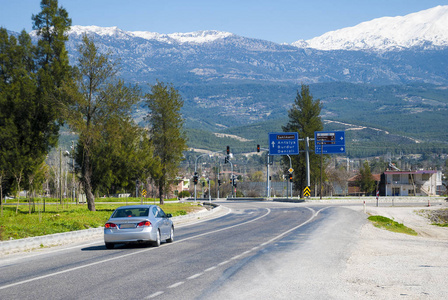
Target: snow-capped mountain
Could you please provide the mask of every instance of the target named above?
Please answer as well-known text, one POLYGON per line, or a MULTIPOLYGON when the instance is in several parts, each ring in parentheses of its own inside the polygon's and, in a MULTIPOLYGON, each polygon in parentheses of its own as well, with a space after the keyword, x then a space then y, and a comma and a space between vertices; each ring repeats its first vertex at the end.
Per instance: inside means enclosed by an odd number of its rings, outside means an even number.
POLYGON ((300 40, 294 43, 295 46, 302 48, 307 47, 322 50, 365 50, 386 51, 413 48, 417 47, 428 49, 436 47, 448 47, 448 5, 445 6, 439 6, 404 16, 379 18, 351 27, 329 32, 315 38, 306 41, 300 40))
POLYGON ((106 36, 118 38, 131 38, 138 37, 151 41, 157 41, 167 43, 185 43, 200 44, 207 43, 226 38, 235 35, 231 33, 211 30, 185 33, 161 34, 153 32, 143 31, 126 31, 122 30, 117 27, 82 26, 76 25, 71 27, 68 35, 81 35, 84 33, 91 34, 95 34, 102 37, 106 36))

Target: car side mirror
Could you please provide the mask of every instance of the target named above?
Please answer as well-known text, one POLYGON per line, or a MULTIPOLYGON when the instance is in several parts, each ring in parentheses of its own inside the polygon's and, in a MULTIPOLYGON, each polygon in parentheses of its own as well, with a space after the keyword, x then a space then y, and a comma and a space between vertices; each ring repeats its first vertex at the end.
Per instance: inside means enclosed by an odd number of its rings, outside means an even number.
POLYGON ((168 218, 172 218, 172 214, 167 214, 166 217, 168 218))

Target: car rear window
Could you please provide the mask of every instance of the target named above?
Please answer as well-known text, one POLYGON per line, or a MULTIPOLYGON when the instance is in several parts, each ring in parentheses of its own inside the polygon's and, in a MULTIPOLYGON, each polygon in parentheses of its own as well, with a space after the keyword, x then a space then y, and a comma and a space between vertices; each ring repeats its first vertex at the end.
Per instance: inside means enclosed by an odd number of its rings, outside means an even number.
POLYGON ((134 217, 144 217, 148 216, 149 210, 149 208, 124 208, 122 209, 117 209, 113 214, 111 217, 111 218, 115 218, 134 217))

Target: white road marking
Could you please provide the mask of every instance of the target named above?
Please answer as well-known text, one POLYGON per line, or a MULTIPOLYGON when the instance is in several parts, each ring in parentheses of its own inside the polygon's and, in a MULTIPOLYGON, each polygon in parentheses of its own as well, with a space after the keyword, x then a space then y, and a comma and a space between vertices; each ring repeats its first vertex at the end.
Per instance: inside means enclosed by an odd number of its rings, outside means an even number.
POLYGON ((191 276, 186 279, 191 280, 196 278, 199 277, 205 273, 198 273, 196 274, 191 276))
POLYGON ((218 266, 221 266, 226 264, 230 262, 231 261, 228 260, 224 261, 218 264, 218 266))
POLYGON ((146 249, 122 255, 99 261, 79 266, 56 272, 50 273, 46 275, 36 277, 21 281, 0 287, 0 290, 6 289, 12 287, 27 283, 46 278, 74 271, 88 267, 96 265, 127 257, 142 253, 149 251, 153 251, 161 248, 179 244, 180 243, 196 238, 204 236, 229 229, 247 224, 253 222, 262 218, 270 214, 271 210, 266 207, 267 213, 261 216, 245 222, 213 231, 208 232, 187 238, 181 240, 174 243, 165 244, 160 247, 146 249))
POLYGON ((151 295, 150 295, 144 299, 149 299, 157 297, 165 293, 163 291, 159 291, 155 293, 151 295))
MULTIPOLYGON (((318 211, 317 212, 312 209, 307 207, 307 209, 311 210, 313 214, 312 215, 308 220, 301 224, 280 234, 259 246, 254 247, 250 250, 244 252, 240 254, 233 257, 229 260, 224 261, 215 266, 211 267, 207 269, 202 273, 198 273, 187 278, 189 280, 191 280, 199 277, 205 273, 215 269, 228 263, 232 260, 235 260, 258 249, 263 245, 267 245, 282 237, 288 233, 294 230, 299 228, 308 223, 312 220, 322 211, 328 207, 323 208, 318 211)), ((179 286, 185 282, 181 282, 172 285, 167 288, 173 288, 179 286)))
POLYGON ((179 281, 181 282, 178 282, 168 287, 169 288, 175 288, 185 283, 184 281, 179 281))
POLYGON ((209 268, 205 270, 204 271, 204 272, 208 272, 213 270, 217 268, 217 266, 214 266, 209 268))
MULTIPOLYGON (((134 252, 103 260, 88 264, 64 270, 52 273, 45 275, 32 278, 14 283, 0 287, 0 291, 1 290, 16 286, 38 280, 66 273, 77 270, 96 265, 108 262, 130 256, 153 250, 160 249, 160 247, 156 248, 152 248, 134 252)), ((199 237, 226 230, 232 228, 240 226, 253 222, 266 216, 270 214, 271 210, 269 208, 265 208, 269 211, 267 213, 261 216, 251 220, 238 224, 217 230, 205 233, 180 240, 176 244, 199 237)), ((312 208, 305 207, 314 213, 308 220, 303 223, 284 232, 275 237, 260 245, 261 246, 267 245, 280 238, 292 231, 297 229, 307 224, 313 219, 322 211, 328 207, 323 208, 316 212, 312 208)), ((157 297, 165 292, 161 291, 146 297, 149 298, 157 297)), ((194 275, 187 278, 188 280, 194 279, 204 274, 205 273, 199 273, 194 275)), ((216 266, 221 266, 231 262, 228 260, 220 263, 216 266)), ((166 244, 161 247, 165 247, 174 244, 166 244)), ((251 251, 245 251, 242 255, 249 253, 251 251)))

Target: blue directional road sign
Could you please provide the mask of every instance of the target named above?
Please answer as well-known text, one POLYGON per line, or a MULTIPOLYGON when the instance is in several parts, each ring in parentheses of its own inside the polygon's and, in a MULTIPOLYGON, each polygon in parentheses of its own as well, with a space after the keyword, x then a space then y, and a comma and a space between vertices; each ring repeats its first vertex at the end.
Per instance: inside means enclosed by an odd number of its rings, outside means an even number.
POLYGON ((269 133, 269 155, 295 155, 299 154, 298 132, 283 132, 281 133, 269 133))
POLYGON ((319 131, 315 133, 315 154, 338 154, 345 153, 346 149, 345 144, 345 131, 319 131))

